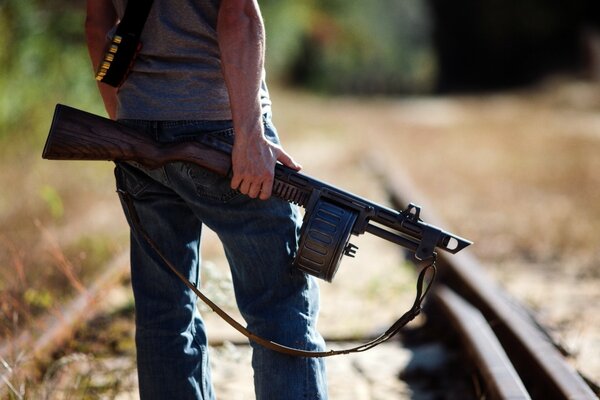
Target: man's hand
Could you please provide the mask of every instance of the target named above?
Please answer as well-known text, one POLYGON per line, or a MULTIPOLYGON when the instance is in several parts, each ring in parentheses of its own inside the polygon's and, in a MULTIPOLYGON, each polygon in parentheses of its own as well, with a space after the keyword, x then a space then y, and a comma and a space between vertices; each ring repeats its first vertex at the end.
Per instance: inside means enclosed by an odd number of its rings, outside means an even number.
POLYGON ((268 199, 272 193, 274 171, 276 162, 278 161, 287 166, 296 170, 300 170, 301 166, 280 146, 272 143, 263 137, 246 144, 243 139, 236 139, 233 150, 232 157, 232 165, 233 175, 231 183, 231 187, 238 190, 242 193, 254 198, 258 197, 262 200, 268 199))

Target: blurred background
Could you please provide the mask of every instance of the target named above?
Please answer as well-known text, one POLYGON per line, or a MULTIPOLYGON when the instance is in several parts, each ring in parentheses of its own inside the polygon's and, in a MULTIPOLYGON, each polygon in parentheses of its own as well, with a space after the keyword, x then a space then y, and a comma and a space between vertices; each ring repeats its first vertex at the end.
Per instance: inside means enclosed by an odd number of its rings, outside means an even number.
MULTIPOLYGON (((283 138, 311 174, 385 203, 385 197, 362 166, 365 145, 373 151, 385 147, 395 153, 394 163, 420 187, 454 232, 476 241, 473 250, 497 280, 549 324, 574 352, 574 364, 597 382, 600 378, 599 264, 600 206, 600 2, 594 0, 377 0, 261 0, 267 32, 267 69, 275 104, 275 119, 283 138)), ((56 102, 104 115, 84 43, 83 27, 85 2, 72 0, 0 0, 0 340, 5 346, 45 315, 60 315, 61 306, 84 291, 112 261, 127 250, 128 233, 114 194, 111 163, 55 163, 39 159, 56 102)), ((93 352, 98 343, 83 349, 55 351, 35 373, 11 377, 12 393, 18 398, 21 388, 37 387, 51 364, 74 352, 93 352)), ((112 344, 114 352, 131 352, 130 324, 110 328, 123 337, 112 344)), ((383 291, 372 285, 359 291, 389 295, 412 286, 412 274, 404 281, 383 291)), ((27 354, 20 351, 0 360, 5 371, 18 368, 27 354)), ((325 311, 322 323, 335 337, 339 323, 333 311, 325 311)), ((131 321, 131 299, 127 294, 118 309, 131 321)), ((343 289, 331 294, 331 301, 343 293, 343 289)), ((373 297, 373 303, 389 300, 373 297)))
MULTIPOLYGON (((450 3, 437 0, 379 0, 367 6, 361 2, 336 0, 318 1, 265 0, 261 2, 269 37, 268 66, 271 80, 285 85, 332 95, 402 95, 450 93, 504 89, 533 84, 552 74, 561 73, 598 78, 597 54, 600 5, 592 0, 461 1, 450 3)), ((89 68, 82 37, 84 4, 75 0, 29 1, 2 0, 0 4, 2 112, 1 116, 3 140, 23 128, 24 115, 31 124, 55 101, 76 99, 79 104, 97 104, 93 83, 89 81, 89 68)))

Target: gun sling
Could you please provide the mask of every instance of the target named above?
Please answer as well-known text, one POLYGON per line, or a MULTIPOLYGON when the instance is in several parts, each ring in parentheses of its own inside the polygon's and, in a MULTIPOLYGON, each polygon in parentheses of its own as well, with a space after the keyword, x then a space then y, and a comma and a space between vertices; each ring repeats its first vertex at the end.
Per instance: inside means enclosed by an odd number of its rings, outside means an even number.
POLYGON ((143 227, 131 197, 127 192, 120 190, 117 192, 125 205, 134 229, 142 236, 168 269, 173 273, 206 304, 218 315, 231 326, 250 340, 268 349, 284 354, 294 356, 320 358, 366 351, 390 339, 402 328, 420 314, 422 302, 430 289, 436 274, 435 258, 421 270, 418 276, 416 290, 416 296, 412 307, 406 312, 380 336, 368 342, 352 348, 337 350, 311 351, 293 348, 268 340, 251 332, 212 301, 181 273, 177 269, 163 254, 156 243, 148 234, 143 227), (425 283, 425 276, 430 269, 432 271, 431 278, 425 283))

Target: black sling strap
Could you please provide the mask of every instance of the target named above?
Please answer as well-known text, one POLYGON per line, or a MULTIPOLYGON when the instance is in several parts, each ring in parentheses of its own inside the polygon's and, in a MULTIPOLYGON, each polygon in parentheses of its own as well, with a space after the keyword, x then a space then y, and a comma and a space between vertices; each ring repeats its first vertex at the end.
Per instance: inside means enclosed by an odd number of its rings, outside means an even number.
POLYGON ((118 193, 126 207, 132 226, 142 237, 163 262, 167 269, 173 273, 209 307, 232 327, 252 341, 268 349, 284 354, 293 356, 321 358, 352 353, 363 352, 389 340, 407 324, 421 313, 421 304, 430 289, 436 274, 435 258, 431 263, 423 268, 418 275, 415 300, 411 308, 407 311, 384 333, 368 342, 352 348, 337 350, 314 351, 292 348, 269 340, 252 333, 213 302, 182 274, 177 269, 163 254, 158 246, 143 228, 131 197, 127 192, 119 190, 118 193), (426 281, 426 273, 431 270, 430 280, 426 281))
POLYGON ((114 87, 119 87, 125 79, 130 68, 141 45, 140 40, 141 34, 153 3, 153 0, 129 0, 123 17, 119 24, 111 41, 108 45, 103 59, 98 68, 95 79, 114 87))

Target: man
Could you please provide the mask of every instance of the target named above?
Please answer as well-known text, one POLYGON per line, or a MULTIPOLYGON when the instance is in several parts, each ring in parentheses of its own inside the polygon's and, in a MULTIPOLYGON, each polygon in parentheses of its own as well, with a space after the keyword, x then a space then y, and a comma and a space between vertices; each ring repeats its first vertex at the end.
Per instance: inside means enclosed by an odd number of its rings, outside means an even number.
MULTIPOLYGON (((308 350, 323 350, 325 344, 316 329, 318 306, 318 287, 312 278, 292 269, 291 264, 296 249, 300 222, 298 210, 287 202, 271 197, 274 165, 278 161, 294 169, 301 168, 281 147, 271 120, 270 102, 264 79, 264 27, 257 0, 155 0, 140 39, 143 45, 127 78, 118 90, 101 83, 99 89, 109 116, 141 130, 163 143, 197 139, 204 135, 213 135, 225 140, 233 140, 232 178, 228 180, 188 163, 171 163, 152 171, 134 163, 119 163, 115 170, 118 190, 132 199, 144 229, 160 247, 165 256, 192 282, 199 283, 200 256, 198 248, 203 224, 214 230, 222 241, 231 269, 237 303, 250 331, 273 341, 308 350)), ((141 399, 213 399, 205 327, 195 306, 196 296, 169 270, 136 229, 131 227, 131 269, 136 311, 136 344, 141 399)), ((260 399, 323 399, 327 397, 324 360, 283 355, 253 344, 253 366, 256 397, 260 399)), ((124 12, 126 0, 87 0, 86 36, 93 67, 97 68, 104 54, 108 35, 124 12)), ((130 210, 125 206, 125 213, 131 225, 130 210)))

